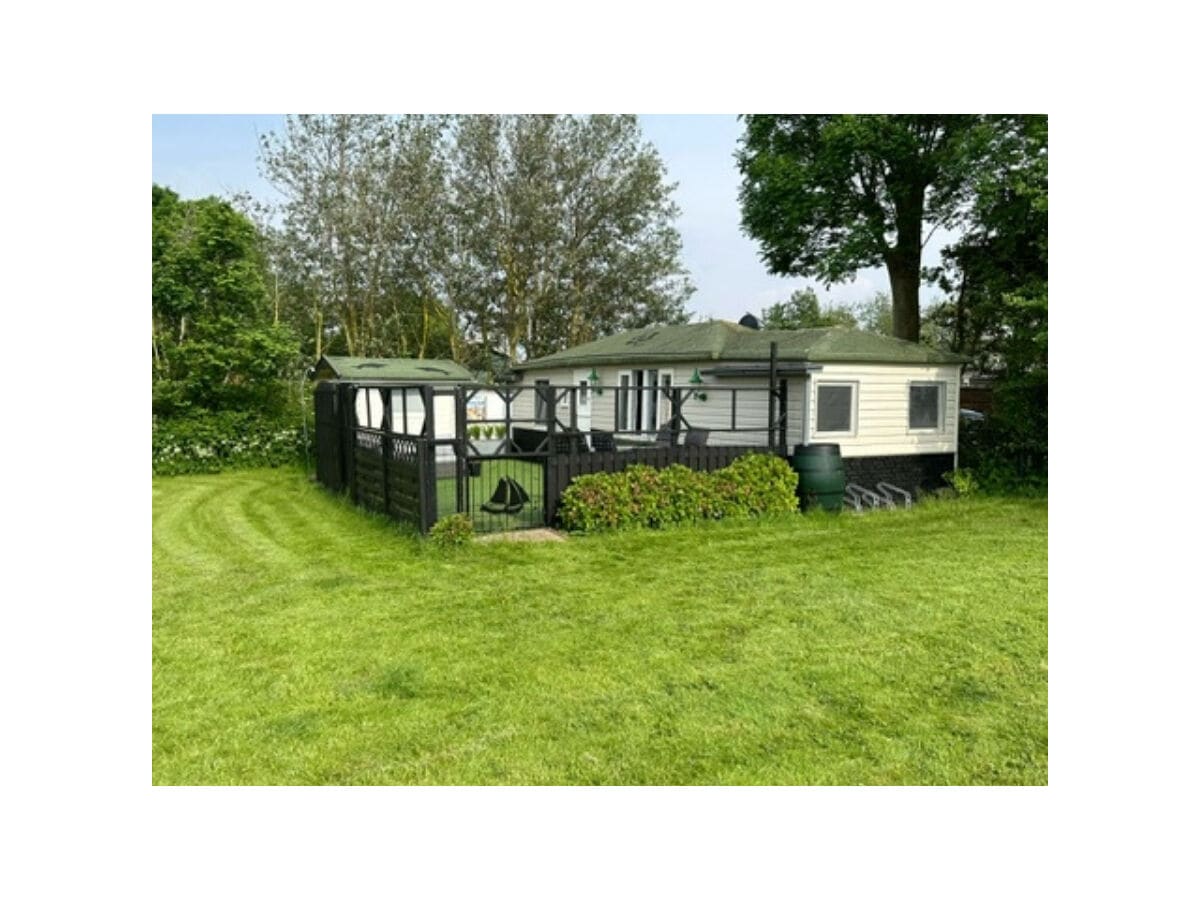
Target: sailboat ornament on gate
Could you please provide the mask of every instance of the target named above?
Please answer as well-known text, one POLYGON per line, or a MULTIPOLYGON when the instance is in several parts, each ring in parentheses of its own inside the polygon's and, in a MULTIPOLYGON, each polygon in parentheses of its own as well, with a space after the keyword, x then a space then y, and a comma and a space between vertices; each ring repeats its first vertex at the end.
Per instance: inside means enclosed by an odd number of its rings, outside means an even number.
POLYGON ((519 512, 530 499, 529 495, 519 483, 510 477, 504 475, 499 481, 493 494, 489 501, 481 505, 481 509, 487 512, 497 514, 511 514, 519 512))

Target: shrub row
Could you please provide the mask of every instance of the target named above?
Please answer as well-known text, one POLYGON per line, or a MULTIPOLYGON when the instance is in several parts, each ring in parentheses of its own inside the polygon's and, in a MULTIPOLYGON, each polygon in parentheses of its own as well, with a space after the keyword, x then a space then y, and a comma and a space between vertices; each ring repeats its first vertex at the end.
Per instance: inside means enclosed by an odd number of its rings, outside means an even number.
POLYGON ((153 471, 157 476, 196 473, 213 473, 236 468, 281 466, 301 461, 305 450, 305 435, 302 425, 264 419, 244 412, 220 412, 154 421, 152 448, 153 471))
POLYGON ((774 455, 752 454, 739 458, 729 466, 710 473, 698 472, 678 464, 661 469, 635 464, 619 473, 599 473, 577 477, 563 493, 559 509, 562 522, 567 529, 587 532, 618 528, 642 527, 655 528, 710 519, 725 519, 795 511, 797 474, 784 459, 774 455))

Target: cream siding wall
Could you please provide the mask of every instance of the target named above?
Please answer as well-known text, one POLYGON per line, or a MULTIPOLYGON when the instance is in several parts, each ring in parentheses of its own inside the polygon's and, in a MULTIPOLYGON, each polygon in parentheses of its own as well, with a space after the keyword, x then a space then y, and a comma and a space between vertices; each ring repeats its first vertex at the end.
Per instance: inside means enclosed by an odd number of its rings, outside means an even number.
POLYGON ((841 446, 841 455, 846 457, 896 455, 927 453, 953 453, 957 450, 959 365, 936 366, 841 364, 826 364, 822 371, 814 374, 808 405, 811 427, 810 442, 835 442, 841 446), (856 426, 853 435, 820 433, 816 431, 817 387, 823 382, 857 383, 855 416, 856 426), (942 421, 938 430, 909 430, 909 386, 911 382, 935 382, 943 385, 942 421))
MULTIPOLYGON (((789 378, 787 446, 803 442, 807 428, 808 441, 839 443, 843 456, 904 455, 922 453, 951 453, 957 450, 959 366, 856 364, 824 364, 822 371, 812 374, 810 386, 800 377, 789 378), (857 383, 854 434, 822 434, 816 431, 817 385, 823 381, 857 383), (936 382, 944 385, 941 428, 935 430, 911 431, 908 427, 908 387, 911 382, 936 382)), ((737 392, 736 423, 739 428, 761 427, 754 432, 710 434, 710 445, 765 444, 768 402, 763 378, 705 378, 706 402, 693 397, 684 405, 684 414, 693 428, 730 428, 732 398, 728 390, 709 390, 714 387, 734 387, 742 389, 737 392)), ((591 429, 614 429, 616 391, 605 390, 592 398, 591 429)), ((526 372, 522 384, 532 387, 537 379, 547 379, 556 387, 574 383, 575 370, 557 369, 526 372)), ((696 363, 672 363, 658 368, 672 371, 676 386, 687 390, 693 369, 715 365, 711 361, 696 363)), ((514 416, 532 419, 535 409, 532 389, 514 401, 514 416)), ((624 367, 597 366, 601 388, 615 386, 624 367)), ((560 419, 566 421, 569 411, 566 402, 560 405, 560 419)), ((669 414, 664 406, 660 414, 664 423, 669 414)))

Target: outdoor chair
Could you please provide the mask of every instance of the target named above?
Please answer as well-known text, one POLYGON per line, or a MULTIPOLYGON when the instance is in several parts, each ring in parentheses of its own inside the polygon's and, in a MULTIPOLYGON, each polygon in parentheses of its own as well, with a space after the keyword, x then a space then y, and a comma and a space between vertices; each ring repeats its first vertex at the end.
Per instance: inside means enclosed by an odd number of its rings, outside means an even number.
POLYGON ((512 445, 518 453, 536 453, 542 449, 542 442, 546 439, 547 432, 542 430, 518 426, 513 426, 510 434, 512 445))
POLYGON ((654 447, 670 447, 675 445, 676 432, 668 425, 660 427, 655 437, 654 447))
POLYGON ((616 446, 613 432, 593 429, 591 433, 592 452, 616 452, 616 446))
POLYGON ((588 452, 587 442, 581 431, 566 430, 555 433, 552 437, 553 453, 563 455, 568 455, 584 453, 588 452))
POLYGON ((710 432, 708 429, 690 429, 685 432, 683 442, 684 446, 706 446, 707 444, 710 432))

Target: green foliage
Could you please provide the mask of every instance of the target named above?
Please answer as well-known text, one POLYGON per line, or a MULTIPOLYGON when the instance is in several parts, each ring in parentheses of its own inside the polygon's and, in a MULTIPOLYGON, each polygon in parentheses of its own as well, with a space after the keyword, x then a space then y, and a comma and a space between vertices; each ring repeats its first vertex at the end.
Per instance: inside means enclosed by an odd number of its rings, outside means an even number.
POLYGON ((472 337, 516 357, 542 355, 625 329, 686 320, 683 305, 693 289, 681 262, 682 242, 674 221, 679 215, 665 167, 653 146, 644 141, 635 115, 480 115, 459 117, 454 124, 451 163, 449 233, 453 235, 452 274, 447 279, 450 301, 472 337))
POLYGON ((892 290, 895 336, 917 341, 920 325, 918 298, 925 227, 954 227, 961 224, 972 197, 978 194, 984 173, 1004 170, 1007 141, 1021 117, 965 115, 750 115, 737 157, 743 180, 740 195, 744 228, 762 247, 762 257, 773 274, 814 277, 828 283, 850 280, 863 268, 887 266, 892 290))
POLYGON ((278 273, 279 307, 304 338, 306 355, 312 360, 324 352, 356 356, 444 357, 453 355, 457 338, 454 317, 439 290, 440 281, 454 274, 448 263, 450 242, 446 224, 448 163, 445 139, 449 121, 445 116, 303 115, 287 117, 282 132, 263 135, 260 141, 260 171, 285 199, 278 207, 260 206, 256 212, 268 233, 272 268, 278 273))
POLYGON ((795 291, 787 301, 775 304, 762 311, 761 320, 764 328, 794 330, 835 326, 857 327, 858 323, 854 312, 848 308, 832 306, 822 309, 815 292, 811 287, 795 291))
POLYGON ((719 517, 724 518, 778 514, 794 511, 797 507, 798 474, 785 459, 774 455, 756 453, 740 457, 728 466, 711 473, 717 496, 719 517))
POLYGON ((152 444, 153 473, 157 475, 175 475, 195 473, 213 473, 240 468, 267 467, 296 464, 304 460, 306 434, 303 425, 295 421, 285 422, 278 419, 266 419, 252 412, 222 411, 154 420, 152 444))
POLYGON ((658 528, 710 519, 728 519, 795 511, 797 475, 783 458, 766 454, 750 454, 713 473, 698 472, 679 464, 660 469, 636 464, 618 473, 599 473, 577 477, 563 493, 559 509, 562 522, 567 529, 585 532, 634 527, 658 528))
POLYGON ((968 214, 962 238, 942 251, 942 264, 930 273, 953 300, 934 306, 927 315, 947 348, 972 357, 972 370, 1003 375, 1027 373, 1048 364, 1048 140, 1046 116, 1023 116, 1003 145, 1004 168, 981 176, 975 201, 968 214))
POLYGON ((430 529, 428 539, 433 546, 446 549, 462 546, 468 544, 472 541, 474 534, 473 524, 470 516, 464 513, 458 513, 439 518, 430 529))
POLYGON ((882 292, 876 292, 872 298, 853 305, 851 310, 860 328, 869 332, 886 336, 893 336, 894 329, 893 322, 893 304, 889 295, 882 292))
POLYGON ((979 486, 972 472, 968 469, 959 468, 944 474, 943 478, 958 496, 966 497, 970 496, 978 491, 979 486))
POLYGON ((479 440, 482 434, 486 431, 486 427, 482 427, 478 425, 472 425, 468 427, 468 435, 471 440, 479 440))
POLYGON ((279 206, 260 208, 283 316, 295 325, 310 359, 323 352, 384 356, 450 356, 480 368, 492 366, 491 350, 532 357, 622 329, 684 319, 683 304, 692 289, 681 263, 682 247, 665 167, 652 146, 644 142, 635 116, 510 115, 446 116, 321 115, 288 117, 283 130, 261 139, 261 173, 288 199, 279 206))
POLYGON ((993 494, 1044 495, 1048 485, 1048 380, 1045 368, 1024 375, 1012 376, 997 384, 993 393, 993 412, 983 421, 964 424, 959 433, 959 464, 972 469, 982 490, 993 494))
POLYGON ((252 411, 266 417, 282 414, 289 392, 283 379, 295 371, 298 360, 298 343, 288 328, 272 321, 262 274, 262 259, 254 226, 226 202, 213 198, 182 202, 174 192, 155 185, 152 192, 153 411, 159 417, 194 415, 206 411, 252 411))

